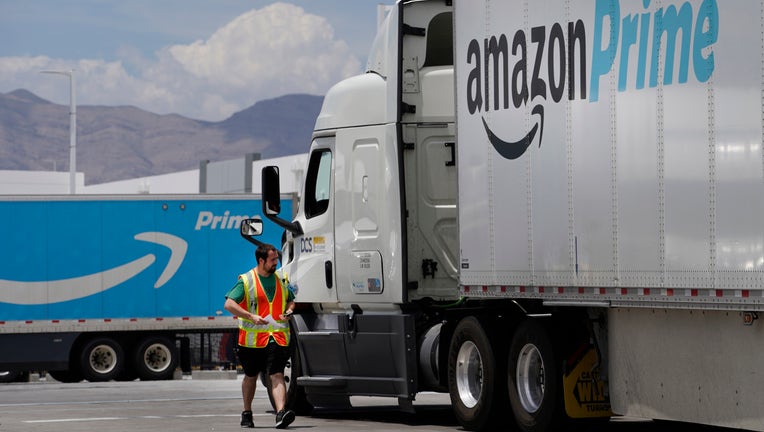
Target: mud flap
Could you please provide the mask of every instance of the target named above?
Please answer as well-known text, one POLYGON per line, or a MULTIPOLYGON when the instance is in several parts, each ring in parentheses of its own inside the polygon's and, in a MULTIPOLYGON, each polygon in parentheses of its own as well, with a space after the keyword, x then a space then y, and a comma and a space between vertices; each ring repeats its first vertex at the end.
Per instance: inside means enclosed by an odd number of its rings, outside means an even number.
POLYGON ((564 398, 566 414, 571 418, 584 418, 607 417, 612 416, 607 383, 601 376, 595 347, 590 346, 587 351, 574 362, 563 375, 564 398))

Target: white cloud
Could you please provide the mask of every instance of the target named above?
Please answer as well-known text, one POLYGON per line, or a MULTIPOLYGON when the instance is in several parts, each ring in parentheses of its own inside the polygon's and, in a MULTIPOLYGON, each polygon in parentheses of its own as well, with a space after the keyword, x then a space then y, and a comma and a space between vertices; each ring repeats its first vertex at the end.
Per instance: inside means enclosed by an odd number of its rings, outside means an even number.
POLYGON ((361 70, 361 63, 352 54, 347 44, 334 38, 334 31, 327 19, 306 13, 301 7, 283 3, 278 3, 244 13, 213 33, 209 38, 186 45, 173 45, 160 50, 154 59, 139 58, 128 49, 124 50, 124 62, 87 59, 74 62, 43 57, 0 57, 0 82, 4 82, 1 91, 25 88, 58 103, 68 103, 68 87, 48 76, 37 73, 44 69, 76 69, 77 104, 100 105, 133 105, 157 113, 174 113, 205 120, 221 120, 258 101, 290 93, 322 94, 334 83, 361 70))

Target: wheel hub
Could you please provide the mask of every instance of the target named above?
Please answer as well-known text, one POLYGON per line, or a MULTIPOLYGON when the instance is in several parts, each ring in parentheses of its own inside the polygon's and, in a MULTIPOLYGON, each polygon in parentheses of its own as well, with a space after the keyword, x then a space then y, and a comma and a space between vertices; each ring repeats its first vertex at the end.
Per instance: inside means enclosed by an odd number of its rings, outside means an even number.
POLYGON ((92 369, 100 373, 107 373, 114 369, 116 365, 116 353, 110 346, 97 346, 92 352, 90 358, 90 362, 92 369))
POLYGON ((472 408, 477 405, 481 395, 483 387, 483 365, 480 353, 476 345, 470 341, 466 341, 460 348, 456 360, 456 370, 455 374, 457 387, 460 399, 467 408, 472 408))
POLYGON ((153 344, 145 352, 145 357, 144 357, 146 366, 155 372, 160 372, 165 370, 170 364, 170 354, 162 344, 153 344))
POLYGON ((534 413, 539 410, 543 401, 545 386, 545 373, 543 360, 540 352, 536 346, 532 344, 526 344, 519 353, 516 371, 516 382, 519 398, 524 409, 529 413, 534 413))

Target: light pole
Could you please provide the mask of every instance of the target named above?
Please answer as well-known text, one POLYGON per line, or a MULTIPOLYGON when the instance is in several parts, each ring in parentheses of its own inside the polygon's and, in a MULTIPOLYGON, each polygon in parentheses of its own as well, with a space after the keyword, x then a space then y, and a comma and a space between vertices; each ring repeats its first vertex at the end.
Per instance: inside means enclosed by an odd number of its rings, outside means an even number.
POLYGON ((70 81, 70 151, 69 155, 70 187, 70 194, 75 194, 76 192, 75 180, 76 176, 76 111, 75 88, 75 82, 74 69, 66 71, 56 70, 49 70, 41 71, 41 73, 52 74, 56 74, 68 76, 70 81))

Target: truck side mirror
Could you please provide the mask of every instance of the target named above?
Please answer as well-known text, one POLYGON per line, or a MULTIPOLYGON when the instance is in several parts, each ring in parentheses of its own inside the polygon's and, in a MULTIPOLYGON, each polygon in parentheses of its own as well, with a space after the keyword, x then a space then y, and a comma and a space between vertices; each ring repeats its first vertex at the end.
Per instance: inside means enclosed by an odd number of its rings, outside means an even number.
MULTIPOLYGON (((281 198, 280 191, 280 187, 279 170, 277 166, 267 166, 262 169, 261 178, 262 200, 262 212, 266 217, 278 225, 294 234, 301 235, 303 232, 299 223, 283 219, 278 216, 280 213, 280 202, 281 198)), ((290 219, 293 216, 289 215, 290 219)))
MULTIPOLYGON (((240 226, 240 234, 243 238, 257 247, 263 245, 264 243, 254 238, 255 237, 261 235, 263 232, 263 220, 258 216, 251 218, 242 220, 240 226)), ((278 250, 279 260, 282 260, 282 252, 278 250)))
POLYGON ((261 217, 253 217, 255 218, 246 219, 242 220, 240 228, 241 234, 243 236, 258 236, 262 234, 263 230, 263 223, 261 217))
POLYGON ((255 216, 255 217, 247 219, 242 220, 240 224, 240 234, 242 238, 243 238, 257 247, 264 243, 254 238, 255 237, 261 235, 263 231, 263 224, 262 220, 259 216, 255 216))
POLYGON ((263 206, 263 212, 267 215, 278 215, 280 212, 280 187, 279 170, 277 166, 267 166, 263 168, 261 182, 262 180, 263 206))

